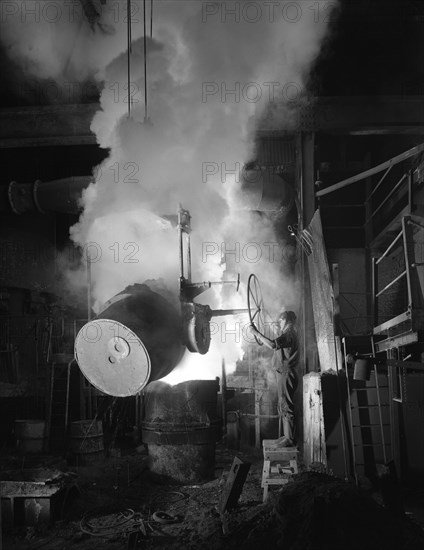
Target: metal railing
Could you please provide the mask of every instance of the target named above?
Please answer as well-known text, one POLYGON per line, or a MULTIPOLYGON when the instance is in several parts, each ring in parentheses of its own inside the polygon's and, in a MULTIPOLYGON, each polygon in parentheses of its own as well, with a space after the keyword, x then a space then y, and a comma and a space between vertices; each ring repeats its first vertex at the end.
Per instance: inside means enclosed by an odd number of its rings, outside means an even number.
POLYGON ((378 181, 367 194, 365 201, 366 213, 365 226, 368 242, 372 240, 375 225, 377 225, 378 215, 382 218, 380 222, 380 231, 384 230, 384 216, 389 217, 402 201, 406 204, 400 212, 395 212, 394 215, 407 215, 413 212, 413 198, 414 186, 422 180, 424 168, 424 163, 422 159, 414 169, 406 169, 400 177, 396 177, 390 182, 388 176, 393 174, 392 169, 408 159, 416 159, 424 153, 424 142, 376 166, 316 192, 318 198, 356 183, 367 180, 376 175, 384 172, 378 181), (385 196, 378 198, 378 191, 385 196), (382 187, 386 185, 386 193, 382 187))
POLYGON ((417 271, 423 264, 420 262, 415 262, 415 247, 417 243, 414 240, 413 228, 424 229, 424 224, 415 218, 410 216, 403 216, 401 223, 401 230, 390 243, 379 258, 372 258, 372 280, 373 284, 372 293, 372 307, 374 318, 374 334, 378 334, 386 332, 395 327, 405 322, 409 322, 413 324, 415 314, 422 310, 422 304, 423 300, 421 287, 419 283, 417 271), (403 300, 406 306, 402 311, 391 311, 389 319, 380 324, 379 319, 378 299, 402 279, 406 279, 406 284, 403 293, 403 300), (389 253, 400 247, 401 248, 403 260, 403 269, 382 288, 378 290, 378 267, 384 259, 388 258, 389 253))

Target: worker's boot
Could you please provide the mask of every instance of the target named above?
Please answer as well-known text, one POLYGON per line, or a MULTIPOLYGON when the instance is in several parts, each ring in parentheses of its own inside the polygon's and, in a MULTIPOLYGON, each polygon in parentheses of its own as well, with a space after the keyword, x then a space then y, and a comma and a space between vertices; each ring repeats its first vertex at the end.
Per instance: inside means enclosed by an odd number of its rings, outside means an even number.
POLYGON ((282 440, 281 446, 284 447, 291 447, 295 445, 294 434, 294 419, 290 418, 283 418, 283 430, 284 436, 282 440))

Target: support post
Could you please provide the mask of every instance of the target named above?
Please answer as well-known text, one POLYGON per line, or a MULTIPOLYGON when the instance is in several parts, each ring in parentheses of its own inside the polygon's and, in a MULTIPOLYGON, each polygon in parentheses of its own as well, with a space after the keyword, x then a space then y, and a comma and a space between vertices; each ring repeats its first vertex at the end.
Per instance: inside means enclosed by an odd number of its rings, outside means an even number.
POLYGON ((372 283, 371 294, 371 312, 372 320, 371 324, 372 330, 378 323, 378 319, 377 300, 376 295, 378 278, 377 280, 377 267, 376 258, 372 256, 371 261, 371 274, 372 278, 371 283, 372 283))
POLYGON ((226 369, 225 360, 223 356, 222 360, 221 381, 221 389, 222 409, 223 431, 223 433, 226 433, 227 417, 227 402, 226 400, 227 388, 226 369))
POLYGON ((409 312, 413 307, 412 300, 411 277, 410 268, 411 259, 410 261, 409 246, 409 227, 407 227, 407 223, 408 217, 404 217, 402 220, 403 242, 404 248, 405 266, 407 282, 408 302, 408 308, 409 312))
MULTIPOLYGON (((395 462, 397 471, 400 472, 399 445, 398 435, 397 428, 397 419, 396 408, 400 405, 394 400, 395 396, 395 383, 394 378, 396 374, 396 368, 388 364, 388 376, 389 398, 390 427, 391 437, 392 455, 395 462)), ((393 350, 388 350, 388 359, 393 359, 393 350)))
POLYGON ((261 444, 261 438, 260 417, 260 405, 263 393, 263 391, 261 390, 255 389, 255 448, 259 449, 261 444))
MULTIPOLYGON (((315 211, 315 192, 314 188, 315 176, 315 133, 312 131, 304 131, 297 134, 297 142, 296 146, 297 150, 297 168, 298 200, 295 202, 298 210, 298 218, 299 232, 303 230, 312 218, 315 211)), ((301 299, 302 307, 302 313, 301 318, 302 328, 301 332, 302 368, 304 374, 313 368, 308 365, 314 366, 316 350, 313 346, 305 344, 315 342, 315 332, 312 307, 309 284, 308 268, 305 256, 301 250, 299 275, 302 285, 302 295, 301 299)))
POLYGON ((305 375, 303 378, 303 414, 304 432, 303 436, 304 446, 304 460, 306 467, 317 461, 327 466, 324 420, 323 415, 322 395, 321 386, 321 374, 313 372, 305 375))

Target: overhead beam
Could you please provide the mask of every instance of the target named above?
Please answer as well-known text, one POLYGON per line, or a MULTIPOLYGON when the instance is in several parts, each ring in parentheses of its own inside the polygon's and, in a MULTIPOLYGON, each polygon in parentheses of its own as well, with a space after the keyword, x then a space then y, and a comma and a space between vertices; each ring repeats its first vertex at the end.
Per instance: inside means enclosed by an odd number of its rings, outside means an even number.
POLYGON ((92 145, 97 143, 95 135, 90 136, 82 135, 75 135, 77 136, 38 137, 30 138, 0 139, 0 149, 12 149, 21 148, 40 147, 63 146, 69 146, 92 145))
POLYGON ((333 135, 424 135, 424 103, 421 95, 394 95, 392 96, 311 96, 288 102, 274 103, 258 122, 259 131, 265 135, 284 136, 287 132, 304 131, 321 132, 333 135), (286 122, 282 131, 281 124, 283 118, 286 122))
POLYGON ((96 137, 91 130, 91 123, 95 114, 100 108, 99 103, 88 103, 86 104, 73 104, 20 107, 0 109, 0 148, 48 147, 53 146, 87 145, 96 143, 96 137))
POLYGON ((415 132, 421 133, 424 126, 424 106, 421 96, 396 95, 398 96, 320 96, 312 98, 300 107, 300 124, 305 129, 312 125, 314 130, 332 133, 344 132, 348 134, 358 135, 415 132))

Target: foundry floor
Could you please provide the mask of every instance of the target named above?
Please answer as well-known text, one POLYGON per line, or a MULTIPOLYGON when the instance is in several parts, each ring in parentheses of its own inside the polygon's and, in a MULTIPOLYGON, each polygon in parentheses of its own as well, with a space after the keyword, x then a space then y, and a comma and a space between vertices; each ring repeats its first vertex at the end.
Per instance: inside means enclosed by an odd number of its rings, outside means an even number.
POLYGON ((241 515, 258 507, 263 508, 261 483, 262 457, 218 447, 216 453, 215 479, 201 484, 181 485, 150 472, 147 466, 148 459, 145 453, 132 453, 125 456, 105 458, 90 466, 70 468, 78 474, 77 483, 82 495, 71 503, 64 519, 51 526, 21 527, 3 535, 3 546, 4 550, 33 549, 54 550, 74 548, 81 550, 92 550, 93 541, 111 550, 128 548, 128 532, 117 529, 111 536, 106 524, 109 520, 112 525, 119 513, 128 509, 143 513, 142 517, 149 519, 155 511, 160 510, 179 517, 183 520, 173 525, 155 525, 154 533, 149 530, 150 539, 135 548, 157 547, 164 548, 216 548, 208 538, 214 539, 213 544, 219 543, 216 539, 216 532, 222 532, 222 524, 217 508, 225 477, 236 455, 252 464, 239 501, 238 510, 241 515), (105 530, 101 530, 95 537, 81 531, 81 519, 87 515, 103 517, 105 530), (100 536, 108 531, 107 536, 100 536))
MULTIPOLYGON (((259 454, 236 452, 218 445, 216 455, 215 479, 206 483, 187 485, 172 484, 166 479, 151 473, 147 466, 147 454, 133 452, 125 456, 103 459, 95 465, 71 469, 78 475, 77 481, 81 494, 70 506, 64 519, 49 527, 45 526, 15 528, 12 532, 4 534, 3 550, 92 550, 94 544, 100 549, 114 550, 146 548, 204 550, 261 548, 265 550, 280 548, 271 537, 271 524, 274 505, 279 492, 277 488, 271 488, 269 501, 263 505, 261 483, 263 457, 259 454), (217 505, 235 455, 252 464, 236 510, 223 516, 218 513, 217 505), (127 508, 132 510, 146 520, 147 536, 130 546, 128 531, 123 526, 112 526, 127 508), (152 513, 159 510, 180 518, 178 523, 167 525, 158 524, 152 521, 152 513), (84 531, 86 517, 101 518, 89 535, 84 531)), ((424 526, 424 493, 416 490, 411 493, 409 512, 413 513, 414 526, 419 530, 424 526)), ((414 549, 409 542, 407 548, 414 549)))

